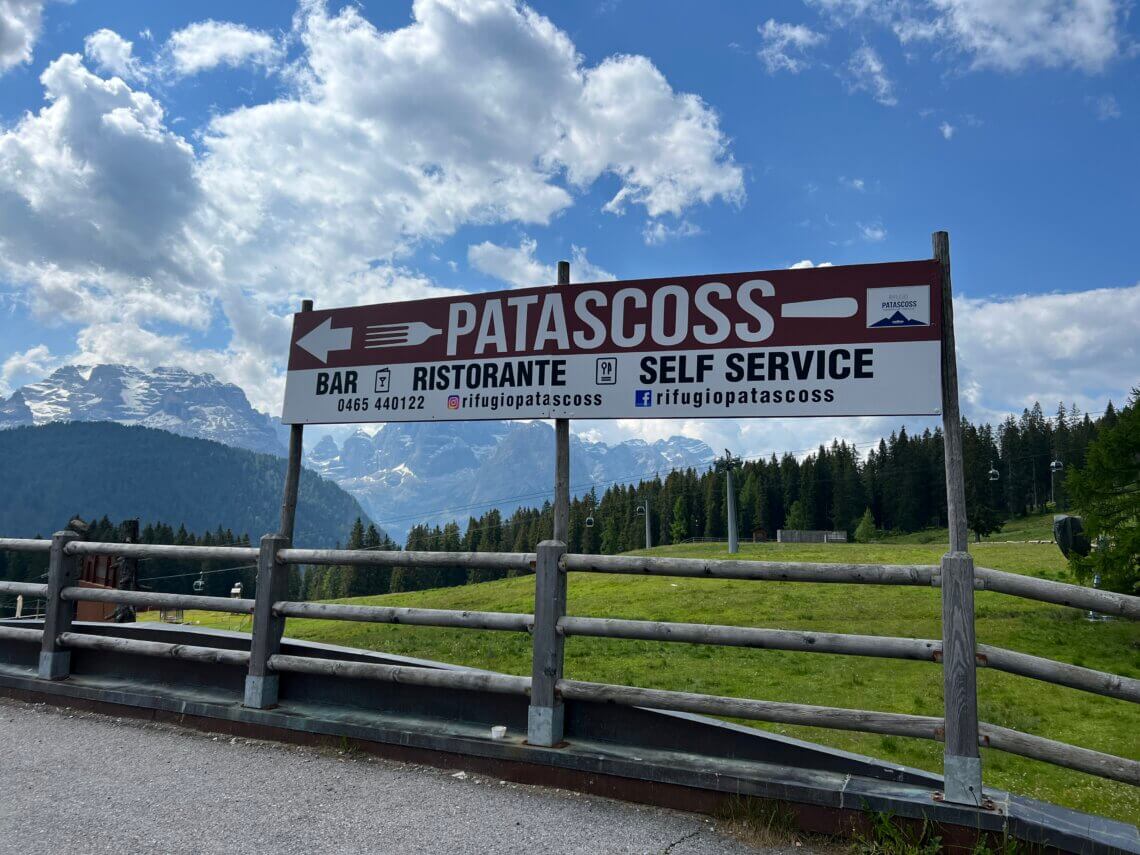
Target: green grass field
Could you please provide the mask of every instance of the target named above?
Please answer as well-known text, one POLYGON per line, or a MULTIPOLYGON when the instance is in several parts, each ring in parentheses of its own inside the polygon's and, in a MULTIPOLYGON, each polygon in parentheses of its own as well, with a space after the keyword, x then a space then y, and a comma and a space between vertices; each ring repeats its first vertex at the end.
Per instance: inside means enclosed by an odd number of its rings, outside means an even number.
MULTIPOLYGON (((932 664, 792 652, 749 650, 652 642, 573 638, 566 644, 566 674, 572 678, 724 695, 931 715, 942 714, 941 668, 932 664)), ((579 615, 713 623, 928 638, 940 637, 938 590, 916 588, 723 581, 572 574, 569 585, 569 613, 579 615)), ((984 669, 978 673, 980 716, 985 721, 1123 756, 1140 756, 1140 706, 984 669)), ((1140 677, 1140 627, 1128 621, 1087 622, 1081 612, 980 591, 976 600, 978 641, 1133 677, 1140 677)), ((530 674, 529 638, 520 634, 291 619, 286 632, 292 637, 475 666, 515 674, 530 674)), ((1140 789, 986 749, 983 754, 986 784, 1133 823, 1140 814, 1140 789)), ((533 576, 469 586, 358 599, 353 602, 422 607, 527 612, 533 611, 533 576)), ((752 559, 936 564, 945 546, 891 542, 865 545, 742 545, 742 557, 752 559)), ((781 733, 940 772, 942 745, 926 741, 778 725, 761 725, 781 733)), ((972 546, 978 565, 1071 582, 1059 550, 1054 545, 983 543, 972 546)), ((722 544, 695 544, 650 550, 654 554, 709 558, 728 557, 722 544)), ((187 619, 216 627, 248 630, 249 618, 194 612, 187 619)))

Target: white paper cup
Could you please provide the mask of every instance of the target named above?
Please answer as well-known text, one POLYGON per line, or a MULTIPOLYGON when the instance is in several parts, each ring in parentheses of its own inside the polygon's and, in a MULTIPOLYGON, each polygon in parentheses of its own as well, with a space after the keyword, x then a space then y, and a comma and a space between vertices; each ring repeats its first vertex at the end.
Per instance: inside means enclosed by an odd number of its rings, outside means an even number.
POLYGON ((493 726, 491 729, 491 738, 494 740, 501 740, 505 738, 507 728, 504 726, 493 726))

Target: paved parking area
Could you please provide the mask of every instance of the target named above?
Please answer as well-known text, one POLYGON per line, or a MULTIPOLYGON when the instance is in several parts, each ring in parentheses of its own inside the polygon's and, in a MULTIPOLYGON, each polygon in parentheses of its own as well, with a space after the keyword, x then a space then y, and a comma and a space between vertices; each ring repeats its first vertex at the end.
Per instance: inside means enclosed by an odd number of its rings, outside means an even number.
POLYGON ((753 853, 759 851, 718 831, 714 820, 700 816, 501 781, 479 775, 392 762, 359 755, 213 735, 187 729, 0 699, 0 853, 316 853, 669 853, 673 855, 753 853))

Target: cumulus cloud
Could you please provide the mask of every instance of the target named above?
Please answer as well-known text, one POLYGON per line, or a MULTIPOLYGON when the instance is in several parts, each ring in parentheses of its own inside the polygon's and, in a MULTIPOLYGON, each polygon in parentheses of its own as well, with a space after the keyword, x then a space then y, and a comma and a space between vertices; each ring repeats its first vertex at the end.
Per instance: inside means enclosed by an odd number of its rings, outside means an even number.
POLYGON ((7 357, 0 366, 0 395, 8 395, 18 387, 28 382, 39 379, 55 370, 61 363, 52 354, 47 346, 41 344, 34 346, 23 352, 14 353, 7 357))
POLYGON ((876 51, 870 45, 864 45, 854 51, 845 68, 846 81, 851 91, 867 91, 876 101, 885 106, 893 106, 898 103, 894 91, 894 85, 887 73, 886 65, 876 51))
POLYGON ((0 0, 0 75, 12 68, 31 59, 33 48, 41 30, 42 22, 43 0, 0 0))
POLYGON ((126 80, 143 80, 146 76, 146 70, 133 54, 133 43, 125 39, 112 30, 104 28, 88 35, 84 42, 84 53, 95 69, 101 74, 118 76, 126 80))
POLYGON ((887 231, 880 221, 876 221, 869 223, 856 223, 863 238, 870 242, 882 242, 887 236, 887 231))
POLYGON ((788 266, 788 269, 805 269, 831 267, 835 265, 831 262, 822 262, 817 264, 809 259, 803 259, 788 266))
POLYGON ((956 128, 947 121, 943 121, 939 126, 939 130, 944 139, 949 140, 952 138, 956 130, 956 128))
MULTIPOLYGON (((537 241, 524 235, 517 247, 503 246, 487 241, 468 247, 468 263, 472 268, 517 287, 530 287, 554 284, 558 279, 555 265, 543 263, 536 258, 537 241)), ((613 274, 590 262, 585 248, 573 246, 571 264, 572 281, 585 282, 608 281, 616 278, 613 274)))
POLYGON ((272 67, 282 59, 282 50, 271 34, 234 23, 208 20, 192 24, 171 34, 166 46, 171 68, 176 75, 188 76, 224 65, 232 67, 248 64, 272 67))
POLYGON ((809 50, 820 45, 826 40, 826 36, 801 24, 781 23, 769 18, 763 25, 758 27, 762 43, 758 56, 769 74, 785 71, 795 74, 810 66, 806 56, 809 50))
POLYGON ((1034 66, 1055 68, 1068 67, 1091 73, 1098 72, 1122 52, 1122 29, 1131 4, 1122 0, 807 0, 842 24, 861 17, 891 28, 902 43, 931 42, 940 49, 969 57, 971 67, 1015 71, 1034 66))
MULTIPOLYGON (((1137 381, 1135 366, 1140 364, 1140 349, 1134 319, 1140 316, 1140 284, 1126 287, 1097 289, 1079 292, 997 298, 955 298, 955 328, 963 415, 969 418, 994 423, 1039 401, 1048 412, 1057 402, 1076 403, 1086 412, 1100 412, 1109 398, 1121 404, 1137 381)), ((715 449, 727 447, 748 458, 786 451, 805 453, 837 437, 854 442, 863 450, 904 423, 910 431, 940 425, 939 418, 865 417, 836 419, 644 420, 574 422, 575 429, 611 443, 637 437, 650 441, 677 434, 703 439, 715 449)))
MULTIPOLYGON (((448 294, 403 264, 418 247, 472 225, 548 223, 603 175, 619 188, 606 207, 614 213, 639 209, 651 220, 680 217, 694 205, 743 200, 743 179, 713 109, 695 95, 676 91, 645 57, 617 56, 587 66, 566 34, 528 7, 505 0, 420 0, 407 26, 381 32, 350 5, 331 15, 321 3, 303 3, 290 38, 300 50, 278 99, 219 114, 186 138, 169 128, 160 104, 133 68, 129 42, 108 31, 91 35, 87 52, 96 75, 77 54, 64 54, 41 75, 46 105, 0 131, 0 278, 41 321, 79 324, 78 357, 150 365, 175 359, 246 386, 259 406, 276 410, 275 380, 282 368, 290 312, 308 295, 329 306, 448 294), (200 335, 219 328, 230 333, 229 343, 202 351, 200 335)), ((254 32, 213 44, 202 33, 235 35, 230 25, 207 22, 178 31, 162 54, 187 72, 219 64, 268 58, 268 43, 254 32)), ((574 279, 612 277, 578 252, 574 279)))

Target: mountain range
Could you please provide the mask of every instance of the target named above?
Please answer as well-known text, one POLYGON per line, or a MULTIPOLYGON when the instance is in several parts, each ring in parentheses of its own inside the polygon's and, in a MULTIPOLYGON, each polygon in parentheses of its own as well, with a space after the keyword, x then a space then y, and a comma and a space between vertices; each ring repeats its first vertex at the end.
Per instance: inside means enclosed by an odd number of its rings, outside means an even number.
MULTIPOLYGON (((415 523, 443 523, 467 518, 496 507, 506 515, 521 505, 540 506, 552 497, 555 432, 548 422, 486 422, 412 423, 389 424, 372 436, 360 429, 340 444, 327 435, 306 455, 306 466, 335 481, 358 500, 373 519, 392 536, 400 540, 415 523)), ((706 466, 712 463, 714 452, 704 441, 678 436, 652 443, 633 439, 614 445, 586 441, 571 435, 571 494, 580 495, 595 487, 602 491, 613 483, 632 482, 677 468, 706 466)))
MULTIPOLYGON (((305 466, 332 481, 356 498, 368 515, 398 541, 417 523, 439 524, 497 507, 506 514, 522 505, 540 505, 552 497, 554 434, 548 422, 392 423, 371 435, 360 429, 339 443, 328 434, 308 449, 305 466)), ((253 409, 240 387, 177 368, 159 368, 149 372, 123 365, 63 366, 42 381, 21 387, 0 404, 0 429, 38 425, 61 421, 104 421, 153 428, 262 453, 284 455, 286 431, 277 419, 253 409)), ((575 495, 616 483, 632 482, 680 467, 700 467, 710 464, 715 453, 704 441, 678 436, 650 443, 635 439, 612 445, 571 437, 571 489, 575 495)))
POLYGON ((182 436, 212 440, 234 447, 282 456, 286 451, 278 421, 254 409, 239 386, 222 382, 209 374, 195 374, 180 368, 161 367, 149 372, 125 365, 102 364, 93 366, 65 365, 40 382, 25 385, 0 402, 0 429, 69 421, 95 422, 106 421, 159 429, 182 436))

